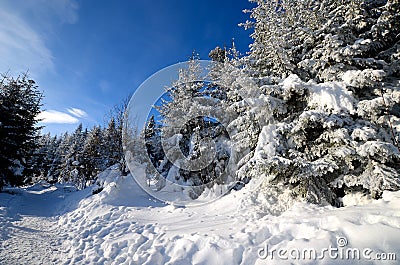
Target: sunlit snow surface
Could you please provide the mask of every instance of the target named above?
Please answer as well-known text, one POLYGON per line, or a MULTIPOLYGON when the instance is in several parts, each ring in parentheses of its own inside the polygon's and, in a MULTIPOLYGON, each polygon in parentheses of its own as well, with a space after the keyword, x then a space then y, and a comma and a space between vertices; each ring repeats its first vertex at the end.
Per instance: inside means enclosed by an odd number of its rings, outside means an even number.
POLYGON ((71 187, 65 185, 51 186, 38 184, 24 189, 14 189, 15 195, 0 192, 0 264, 230 264, 397 264, 400 257, 400 192, 384 192, 383 199, 374 201, 363 199, 357 196, 345 198, 344 203, 351 205, 343 208, 323 207, 302 203, 296 204, 290 209, 279 216, 273 216, 259 212, 261 208, 250 204, 249 189, 245 188, 239 191, 233 191, 215 202, 195 207, 177 207, 156 201, 139 188, 131 176, 120 177, 118 171, 110 169, 99 177, 105 188, 100 194, 92 195, 92 191, 96 186, 80 191, 73 191, 71 187), (396 254, 397 261, 367 260, 383 253, 388 255, 396 254), (357 259, 357 250, 360 254, 360 260, 357 259), (310 258, 309 253, 316 254, 310 258))

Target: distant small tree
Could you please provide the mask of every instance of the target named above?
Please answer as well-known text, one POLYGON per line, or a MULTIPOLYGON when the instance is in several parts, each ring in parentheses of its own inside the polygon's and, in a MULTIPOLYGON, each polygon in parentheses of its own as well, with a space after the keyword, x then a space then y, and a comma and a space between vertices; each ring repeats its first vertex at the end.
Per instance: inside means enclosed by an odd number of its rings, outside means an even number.
POLYGON ((103 142, 104 150, 104 166, 107 167, 120 163, 121 163, 122 149, 122 135, 118 126, 115 121, 114 117, 112 117, 109 121, 107 126, 104 130, 103 142))
POLYGON ((81 125, 80 123, 73 133, 65 138, 62 146, 60 147, 65 150, 63 150, 60 176, 60 181, 71 181, 70 177, 73 170, 76 173, 77 170, 80 173, 81 170, 80 165, 82 161, 82 156, 83 148, 85 141, 86 137, 86 133, 83 129, 82 123, 81 125))
POLYGON ((124 119, 125 111, 128 105, 131 96, 128 96, 118 104, 115 105, 111 110, 109 114, 106 118, 106 123, 105 136, 104 141, 106 141, 105 145, 111 145, 106 147, 106 151, 108 156, 108 166, 110 166, 119 163, 119 168, 122 174, 126 175, 128 172, 124 155, 123 148, 123 133, 124 119))
MULTIPOLYGON (((82 162, 79 167, 83 170, 79 173, 79 178, 82 178, 82 183, 86 183, 86 181, 90 181, 94 179, 96 175, 106 168, 103 167, 104 160, 103 162, 104 157, 102 155, 102 150, 104 150, 102 135, 102 130, 100 126, 96 126, 91 130, 90 130, 86 138, 85 144, 84 144, 82 152, 82 162)), ((85 188, 87 184, 83 184, 81 188, 85 188)))
POLYGON ((156 124, 155 120, 154 115, 152 115, 147 122, 146 125, 144 133, 145 140, 147 152, 148 154, 150 159, 155 167, 158 168, 161 161, 164 157, 164 153, 162 149, 161 140, 161 133, 160 126, 156 124))
POLYGON ((52 183, 56 182, 58 179, 57 171, 61 165, 61 158, 62 160, 60 147, 61 141, 61 137, 53 136, 48 144, 48 152, 45 157, 44 163, 47 165, 45 169, 46 169, 43 173, 43 177, 48 181, 52 183))

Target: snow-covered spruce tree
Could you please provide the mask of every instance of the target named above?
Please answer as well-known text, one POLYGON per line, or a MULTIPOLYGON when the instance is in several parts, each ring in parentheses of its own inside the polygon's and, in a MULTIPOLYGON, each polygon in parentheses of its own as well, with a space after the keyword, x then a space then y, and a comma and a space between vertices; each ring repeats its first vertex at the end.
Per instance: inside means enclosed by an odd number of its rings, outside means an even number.
MULTIPOLYGON (((251 73, 261 77, 270 74, 277 76, 289 76, 273 85, 259 82, 260 90, 277 99, 285 106, 277 112, 271 111, 274 115, 275 123, 263 127, 254 155, 238 173, 251 177, 264 177, 263 189, 270 212, 278 212, 284 210, 292 201, 301 199, 316 203, 340 204, 340 197, 350 192, 359 191, 379 199, 383 190, 398 190, 400 186, 400 152, 399 148, 400 120, 399 106, 400 101, 398 72, 394 66, 398 64, 399 8, 399 1, 319 1, 319 7, 315 13, 323 22, 314 31, 312 41, 305 44, 308 49, 291 59, 290 67, 282 68, 282 61, 268 59, 267 50, 255 37, 252 53, 249 57, 251 73), (306 82, 291 73, 296 73, 304 79, 311 77, 316 79, 306 82), (267 64, 252 64, 256 62, 262 62, 266 59, 267 64)), ((281 17, 289 13, 290 5, 277 14, 275 19, 260 19, 263 11, 272 1, 260 1, 252 14, 256 19, 255 36, 263 33, 263 24, 277 23, 281 22, 281 17)), ((303 29, 303 25, 295 23, 299 29, 294 28, 293 33, 303 29)), ((280 5, 291 1, 273 2, 280 5)), ((266 24, 265 28, 274 26, 266 24)))
POLYGON ((36 182, 43 179, 46 175, 50 165, 48 157, 51 155, 50 148, 51 138, 50 133, 48 133, 44 135, 40 135, 38 139, 38 146, 34 153, 35 154, 33 160, 32 167, 36 169, 35 170, 34 174, 30 177, 32 178, 32 182, 36 182))
MULTIPOLYGON (((269 91, 259 88, 259 84, 271 83, 270 78, 265 78, 253 77, 249 75, 248 58, 244 57, 240 58, 233 42, 232 47, 226 51, 226 56, 223 62, 219 62, 214 65, 210 72, 210 79, 214 80, 218 85, 220 93, 224 94, 223 101, 225 106, 224 113, 225 117, 230 117, 226 121, 227 129, 230 134, 230 142, 232 150, 231 157, 231 162, 236 172, 231 173, 235 178, 237 182, 235 188, 239 188, 248 182, 251 178, 249 174, 245 174, 242 168, 254 155, 259 135, 263 126, 270 124, 273 120, 273 114, 279 115, 285 112, 286 110, 283 100, 277 98, 269 91)), ((215 49, 210 56, 216 53, 215 49)))
POLYGON ((110 166, 121 163, 122 151, 122 134, 119 129, 118 125, 116 123, 114 118, 112 117, 109 121, 107 126, 104 130, 103 143, 104 150, 103 151, 103 158, 105 159, 104 163, 104 167, 107 168, 110 166))
POLYGON ((78 184, 79 188, 85 188, 88 181, 92 181, 101 171, 106 169, 103 153, 104 149, 103 135, 102 130, 100 126, 94 126, 88 133, 83 146, 82 153, 82 161, 80 164, 80 171, 76 167, 74 170, 72 176, 76 177, 74 181, 78 184))
MULTIPOLYGON (((178 79, 168 88, 167 93, 171 100, 164 102, 158 109, 162 116, 162 129, 160 133, 161 138, 159 142, 162 146, 163 152, 166 152, 162 162, 157 168, 162 176, 171 181, 180 184, 184 184, 188 181, 195 185, 199 185, 201 181, 198 177, 195 170, 180 168, 181 165, 173 165, 176 161, 178 153, 168 147, 174 147, 178 143, 184 156, 189 157, 192 150, 190 139, 193 133, 193 129, 199 125, 197 120, 188 128, 184 128, 190 120, 200 115, 192 99, 200 96, 200 91, 204 85, 201 76, 201 66, 199 62, 198 55, 193 54, 186 69, 180 69, 178 79)), ((151 125, 149 122, 147 130, 151 125)))
POLYGON ((64 168, 69 164, 67 163, 66 163, 71 141, 71 136, 67 131, 60 136, 59 137, 60 142, 58 146, 58 151, 61 157, 59 165, 55 168, 55 172, 54 177, 57 177, 57 182, 63 183, 64 182, 69 180, 63 175, 66 173, 64 168))
POLYGON ((103 141, 105 146, 108 163, 107 162, 107 167, 118 164, 121 172, 124 175, 128 174, 128 171, 123 150, 123 141, 122 137, 123 133, 124 113, 128 105, 129 100, 129 96, 120 103, 115 105, 110 111, 108 120, 108 124, 105 130, 104 137, 103 141))
POLYGON ((75 131, 70 135, 66 135, 62 144, 61 148, 64 149, 62 153, 62 159, 61 170, 59 176, 59 182, 73 182, 73 179, 76 179, 76 175, 81 175, 81 168, 82 156, 83 148, 87 132, 83 130, 82 124, 79 124, 75 131))
POLYGON ((41 129, 37 124, 36 117, 40 111, 42 94, 39 91, 37 86, 33 80, 29 79, 26 74, 15 79, 4 75, 0 81, 0 187, 4 183, 15 185, 19 185, 23 184, 25 176, 31 175, 34 169, 32 167, 32 159, 38 143, 38 136, 37 132, 41 129))
POLYGON ((154 167, 160 171, 160 173, 167 172, 171 166, 169 162, 169 167, 165 166, 166 161, 165 160, 165 154, 162 147, 161 138, 161 125, 155 122, 154 114, 147 121, 144 133, 146 148, 149 158, 154 167), (161 165, 164 161, 164 163, 161 167, 161 165))
POLYGON ((398 51, 398 34, 400 33, 399 10, 399 0, 378 1, 354 0, 352 1, 344 1, 340 5, 335 1, 324 1, 324 8, 320 12, 325 18, 324 26, 320 28, 316 31, 317 37, 314 43, 314 47, 305 54, 298 66, 314 78, 315 75, 318 79, 326 81, 333 80, 340 80, 345 72, 349 70, 363 70, 367 69, 380 70, 384 70, 390 75, 398 75, 399 68, 396 62, 396 49, 398 51))
POLYGON ((397 76, 399 75, 398 53, 399 41, 398 34, 400 33, 399 0, 331 0, 317 1, 307 0, 297 1, 293 0, 271 1, 251 0, 258 5, 253 9, 248 11, 252 19, 242 24, 247 28, 254 27, 254 33, 250 34, 254 41, 250 46, 250 64, 257 75, 265 76, 272 74, 281 77, 294 73, 304 79, 314 78, 322 81, 340 80, 346 70, 383 69, 397 76))
POLYGON ((62 159, 60 147, 61 141, 61 137, 55 136, 53 136, 48 144, 48 149, 47 147, 48 152, 45 156, 44 159, 44 163, 46 163, 46 165, 42 174, 43 176, 48 182, 53 183, 57 181, 58 179, 58 169, 60 168, 62 159))
POLYGON ((307 0, 283 0, 279 1, 251 0, 249 1, 257 4, 257 6, 251 10, 244 10, 249 13, 251 19, 242 24, 246 29, 253 27, 254 31, 251 35, 254 41, 250 46, 249 64, 254 71, 254 75, 260 76, 277 75, 280 77, 285 76, 296 71, 297 63, 302 59, 302 55, 308 51, 313 44, 315 36, 315 30, 321 25, 322 17, 318 17, 319 1, 307 0))
POLYGON ((156 106, 161 114, 160 129, 154 130, 157 123, 150 120, 147 125, 146 133, 148 150, 159 150, 159 146, 149 147, 150 142, 162 144, 162 153, 164 157, 160 160, 159 154, 153 156, 154 164, 161 176, 173 182, 186 186, 196 186, 191 195, 195 199, 203 190, 202 185, 215 181, 219 184, 225 183, 224 176, 224 170, 230 154, 226 149, 227 134, 223 126, 223 122, 218 120, 222 116, 222 108, 218 108, 220 102, 224 95, 214 83, 206 81, 199 59, 194 56, 188 63, 187 68, 180 69, 178 80, 174 82, 167 91, 170 100, 165 100, 161 106, 156 106))
POLYGON ((146 171, 147 169, 146 176, 154 175, 155 169, 149 165, 150 163, 148 153, 145 146, 145 137, 144 132, 139 130, 135 121, 136 117, 129 117, 130 111, 126 111, 124 115, 124 119, 122 135, 122 142, 125 159, 125 162, 128 168, 131 169, 139 165, 147 164, 146 171))
MULTIPOLYGON (((62 180, 58 178, 61 170, 64 169, 62 166, 70 166, 66 163, 62 163, 63 158, 62 153, 66 153, 65 157, 68 157, 67 153, 70 149, 69 140, 67 141, 70 137, 67 133, 61 136, 53 136, 49 133, 42 135, 38 138, 38 146, 34 153, 33 162, 32 166, 35 170, 35 174, 32 177, 32 182, 36 182, 42 180, 54 183, 62 180), (68 141, 68 145, 64 144, 68 141)), ((64 179, 66 180, 61 181, 68 181, 68 179, 64 179)))

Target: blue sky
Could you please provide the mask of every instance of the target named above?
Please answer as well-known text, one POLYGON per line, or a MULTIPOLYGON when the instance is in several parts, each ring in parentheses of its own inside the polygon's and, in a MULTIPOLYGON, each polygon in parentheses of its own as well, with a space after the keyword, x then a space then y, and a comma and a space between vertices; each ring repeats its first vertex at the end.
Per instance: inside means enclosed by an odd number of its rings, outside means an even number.
POLYGON ((236 25, 249 17, 242 13, 242 9, 251 8, 252 4, 244 0, 152 0, 117 1, 35 0, 0 1, 0 73, 8 72, 14 76, 27 71, 44 93, 42 118, 45 118, 46 127, 43 131, 58 134, 64 131, 72 131, 81 121, 86 128, 98 124, 104 125, 105 118, 113 106, 120 103, 151 75, 164 67, 187 60, 194 49, 205 60, 210 50, 217 46, 229 45, 233 37, 238 49, 243 53, 247 52, 250 41, 249 32, 236 25))

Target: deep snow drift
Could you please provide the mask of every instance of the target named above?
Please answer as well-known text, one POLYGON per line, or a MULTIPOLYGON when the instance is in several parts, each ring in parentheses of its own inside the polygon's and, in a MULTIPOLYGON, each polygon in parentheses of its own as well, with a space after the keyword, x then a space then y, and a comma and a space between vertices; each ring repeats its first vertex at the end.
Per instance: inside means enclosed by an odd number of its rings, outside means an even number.
POLYGON ((299 202, 280 216, 267 215, 261 206, 250 202, 255 199, 248 187, 235 191, 212 203, 194 207, 178 207, 155 201, 139 188, 131 176, 121 177, 116 169, 109 169, 98 177, 104 188, 99 194, 91 195, 96 186, 80 191, 73 191, 66 185, 49 186, 40 184, 22 189, 15 189, 16 195, 0 193, 0 264, 231 264, 385 264, 397 264, 400 253, 400 192, 384 192, 382 200, 372 201, 359 196, 345 197, 343 202, 349 206, 343 208, 323 207, 299 202))

